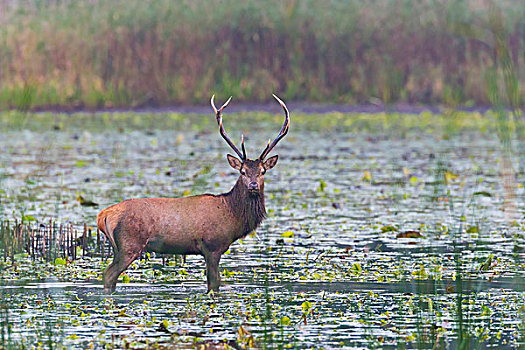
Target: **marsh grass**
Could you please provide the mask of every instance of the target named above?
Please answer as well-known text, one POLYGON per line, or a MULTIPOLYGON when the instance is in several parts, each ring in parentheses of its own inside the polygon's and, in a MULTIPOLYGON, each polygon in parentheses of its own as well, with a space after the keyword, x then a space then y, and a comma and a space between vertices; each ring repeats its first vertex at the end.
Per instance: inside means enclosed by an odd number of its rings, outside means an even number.
MULTIPOLYGON (((516 219, 521 216, 516 209, 519 199, 523 200, 522 196, 516 196, 517 181, 521 181, 522 186, 525 180, 523 179, 525 163, 524 157, 525 145, 525 121, 522 108, 521 85, 522 80, 519 74, 519 64, 513 60, 514 53, 507 38, 508 30, 504 23, 504 16, 499 8, 493 5, 489 14, 489 25, 493 35, 495 54, 497 58, 493 65, 486 73, 487 88, 498 128, 498 135, 502 150, 503 157, 502 167, 504 194, 505 198, 504 209, 508 213, 507 217, 509 224, 515 223, 516 219), (511 106, 509 111, 505 106, 511 106)), ((514 257, 516 264, 520 265, 520 256, 519 252, 523 250, 523 233, 516 233, 514 237, 514 257)), ((525 347, 524 342, 525 327, 522 321, 518 338, 520 350, 525 347)), ((522 319, 525 320, 525 309, 521 307, 520 311, 522 319)))
POLYGON ((81 257, 90 256, 99 256, 104 259, 108 257, 104 253, 109 251, 107 242, 99 231, 94 232, 85 224, 81 227, 75 227, 71 224, 61 224, 51 221, 47 224, 34 222, 34 218, 28 215, 24 217, 19 221, 0 220, 0 255, 3 259, 2 269, 10 262, 11 266, 15 265, 18 259, 36 260, 57 265, 64 265, 81 257))
MULTIPOLYGON (((348 103, 376 103, 388 105, 397 101, 416 103, 443 103, 450 106, 490 103, 490 92, 483 83, 484 74, 496 61, 490 26, 494 21, 490 13, 499 11, 503 36, 495 37, 498 44, 505 42, 510 53, 509 59, 516 65, 524 64, 522 28, 525 14, 523 2, 508 1, 488 2, 480 0, 438 2, 431 0, 417 1, 392 0, 371 3, 354 0, 325 2, 311 1, 243 1, 224 0, 170 1, 58 1, 36 0, 21 2, 5 0, 0 3, 0 56, 0 107, 23 110, 55 107, 70 108, 135 107, 147 105, 204 104, 212 91, 246 101, 265 101, 271 98, 268 91, 278 91, 281 97, 290 100, 328 101, 348 103)), ((524 72, 516 71, 509 76, 522 81, 524 72)), ((517 89, 513 96, 517 96, 524 91, 517 89)))
MULTIPOLYGON (((413 304, 415 316, 415 338, 412 344, 419 349, 445 349, 449 348, 462 349, 484 348, 488 346, 494 346, 499 336, 498 324, 491 323, 490 312, 488 308, 479 312, 473 305, 491 305, 490 292, 485 296, 479 293, 482 288, 480 274, 491 269, 493 254, 487 255, 488 248, 486 238, 492 236, 483 225, 484 213, 477 199, 484 194, 478 189, 480 182, 473 185, 469 191, 465 190, 458 204, 451 192, 450 180, 446 177, 448 172, 442 155, 438 155, 433 170, 434 178, 429 184, 433 193, 429 200, 434 201, 446 199, 448 204, 449 220, 447 232, 432 232, 438 236, 444 234, 450 234, 454 272, 453 277, 445 287, 439 276, 419 276, 411 283, 414 294, 414 298, 417 302, 413 304), (438 321, 444 316, 439 314, 444 311, 443 305, 440 300, 443 294, 455 294, 452 310, 454 323, 453 332, 454 336, 450 338, 441 328, 438 321), (478 236, 471 244, 467 244, 468 234, 474 232, 478 236), (472 266, 480 267, 474 270, 472 266), (437 287, 441 284, 441 290, 437 287)), ((425 252, 430 256, 436 256, 442 253, 429 246, 425 252)), ((398 348, 403 348, 403 344, 398 344, 398 348)))

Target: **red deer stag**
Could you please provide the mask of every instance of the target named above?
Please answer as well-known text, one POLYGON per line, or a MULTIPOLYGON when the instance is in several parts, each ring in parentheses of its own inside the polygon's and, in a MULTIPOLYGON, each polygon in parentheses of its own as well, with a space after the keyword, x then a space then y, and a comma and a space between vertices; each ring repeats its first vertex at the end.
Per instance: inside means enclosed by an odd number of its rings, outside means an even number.
POLYGON ((264 160, 275 146, 288 132, 290 123, 289 112, 284 102, 273 94, 284 110, 285 116, 283 125, 276 139, 267 145, 259 157, 254 160, 247 159, 244 144, 244 137, 240 138, 242 153, 233 143, 224 130, 221 113, 230 102, 231 96, 220 109, 216 108, 212 96, 211 105, 215 113, 221 136, 236 153, 238 158, 228 154, 227 158, 230 166, 239 171, 240 175, 232 189, 227 193, 218 195, 206 194, 180 198, 147 198, 126 200, 102 210, 97 217, 97 226, 106 236, 113 247, 114 259, 104 272, 104 291, 109 294, 115 290, 118 277, 144 251, 151 251, 159 253, 192 255, 201 255, 205 258, 208 291, 218 291, 220 285, 219 262, 222 254, 229 249, 231 244, 256 229, 266 215, 264 195, 264 173, 275 166, 278 159, 277 155, 264 160))

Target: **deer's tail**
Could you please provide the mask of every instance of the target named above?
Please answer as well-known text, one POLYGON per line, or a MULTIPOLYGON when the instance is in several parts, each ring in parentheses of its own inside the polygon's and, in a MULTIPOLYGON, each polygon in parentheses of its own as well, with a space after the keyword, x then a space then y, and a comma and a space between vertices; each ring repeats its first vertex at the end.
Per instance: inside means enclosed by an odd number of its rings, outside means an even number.
POLYGON ((118 250, 114 237, 113 232, 108 226, 107 219, 107 214, 105 210, 99 213, 97 217, 97 227, 103 232, 110 242, 115 252, 118 250))

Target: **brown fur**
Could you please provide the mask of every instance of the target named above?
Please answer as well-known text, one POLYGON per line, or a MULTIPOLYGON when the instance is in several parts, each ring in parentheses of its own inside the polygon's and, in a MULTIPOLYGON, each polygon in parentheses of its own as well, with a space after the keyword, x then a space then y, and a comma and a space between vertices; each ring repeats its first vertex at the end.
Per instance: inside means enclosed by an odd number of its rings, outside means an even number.
POLYGON ((220 283, 218 266, 221 256, 232 243, 257 228, 266 215, 264 196, 264 165, 259 161, 246 160, 241 166, 241 175, 230 192, 220 195, 207 194, 181 198, 148 198, 127 200, 104 209, 97 215, 97 226, 108 238, 114 249, 115 257, 104 273, 104 283, 107 294, 114 291, 118 277, 143 251, 151 251, 160 253, 189 255, 196 254, 204 256, 207 268, 208 290, 218 290, 220 283), (257 182, 259 190, 250 192, 246 184, 257 182))
POLYGON ((229 193, 223 195, 230 208, 236 217, 239 218, 244 228, 243 233, 240 238, 241 238, 256 229, 266 216, 265 202, 264 197, 264 188, 258 193, 254 194, 250 194, 238 181, 229 193))

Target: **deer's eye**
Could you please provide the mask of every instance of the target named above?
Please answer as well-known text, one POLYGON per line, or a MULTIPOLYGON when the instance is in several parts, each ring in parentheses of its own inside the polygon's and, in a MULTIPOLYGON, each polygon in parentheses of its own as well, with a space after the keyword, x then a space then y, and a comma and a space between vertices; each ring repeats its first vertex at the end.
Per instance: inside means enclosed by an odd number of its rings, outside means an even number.
POLYGON ((241 172, 241 175, 245 176, 246 174, 247 173, 243 170, 239 171, 241 172))

